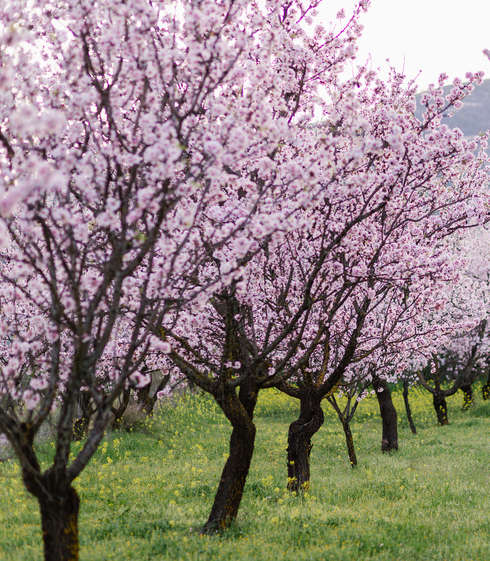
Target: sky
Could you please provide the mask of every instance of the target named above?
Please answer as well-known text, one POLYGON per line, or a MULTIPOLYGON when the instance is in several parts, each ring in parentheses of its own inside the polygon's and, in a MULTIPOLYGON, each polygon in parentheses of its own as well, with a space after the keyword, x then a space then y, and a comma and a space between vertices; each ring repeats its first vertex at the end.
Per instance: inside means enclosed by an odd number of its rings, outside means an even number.
MULTIPOLYGON (((404 70, 408 78, 413 78, 421 71, 417 81, 420 89, 426 88, 429 83, 436 82, 441 71, 447 73, 451 79, 457 76, 464 78, 464 74, 468 71, 475 72, 483 69, 486 78, 490 78, 490 62, 482 53, 483 49, 490 48, 490 0, 372 0, 370 10, 361 16, 361 22, 364 26, 363 36, 359 43, 359 60, 365 60, 370 54, 371 68, 388 67, 387 58, 398 71, 404 70)), ((326 24, 333 19, 339 9, 344 8, 346 13, 351 13, 356 0, 325 0, 319 11, 319 19, 326 24)))

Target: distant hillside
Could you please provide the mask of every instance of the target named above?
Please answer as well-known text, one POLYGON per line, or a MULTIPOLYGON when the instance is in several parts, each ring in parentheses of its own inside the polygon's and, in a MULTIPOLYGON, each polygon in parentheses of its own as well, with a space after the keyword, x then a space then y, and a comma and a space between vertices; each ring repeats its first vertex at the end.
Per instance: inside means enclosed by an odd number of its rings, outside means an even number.
POLYGON ((452 118, 444 119, 448 126, 460 128, 466 135, 473 136, 490 128, 490 79, 486 79, 480 86, 476 86, 475 89, 469 97, 465 99, 463 108, 456 113, 452 118))
POLYGON ((485 130, 490 129, 490 79, 486 79, 480 86, 476 86, 471 95, 464 100, 464 106, 452 117, 443 119, 443 122, 452 128, 460 128, 466 136, 474 136, 485 130))

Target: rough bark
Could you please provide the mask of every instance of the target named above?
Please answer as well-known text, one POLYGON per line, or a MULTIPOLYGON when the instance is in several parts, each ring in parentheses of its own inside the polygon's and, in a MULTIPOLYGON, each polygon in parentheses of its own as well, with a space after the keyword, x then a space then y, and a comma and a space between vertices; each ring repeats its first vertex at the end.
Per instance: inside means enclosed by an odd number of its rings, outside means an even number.
POLYGON ((293 492, 303 492, 308 490, 310 479, 310 455, 312 447, 311 439, 323 424, 324 418, 323 412, 321 408, 321 399, 312 393, 308 392, 301 396, 300 401, 300 413, 299 418, 290 425, 288 435, 288 446, 287 450, 288 470, 288 489, 293 492))
POLYGON ((78 523, 79 503, 79 499, 78 495, 73 487, 68 488, 55 497, 39 501, 42 525, 44 548, 45 561, 78 561, 79 555, 78 523))
POLYGON ((350 462, 352 467, 355 467, 357 464, 357 459, 355 451, 352 433, 350 427, 350 422, 342 422, 342 424, 346 440, 346 443, 350 462))
POLYGON ((409 386, 408 381, 403 381, 403 395, 406 412, 407 417, 412 434, 416 434, 416 429, 412 415, 411 409, 409 401, 409 386))
POLYGON ((461 386, 461 390, 463 394, 463 404, 462 408, 463 410, 467 410, 473 405, 474 401, 472 385, 470 384, 466 384, 461 386))
POLYGON ((78 521, 80 499, 76 491, 71 485, 65 483, 51 471, 36 475, 24 471, 23 479, 28 491, 38 498, 41 517, 45 561, 79 561, 79 544, 78 521))
POLYGON ((208 520, 202 529, 202 533, 212 533, 226 529, 230 525, 237 515, 253 454, 254 448, 256 429, 252 419, 257 399, 257 393, 255 389, 250 387, 241 387, 238 398, 233 391, 221 396, 217 397, 217 401, 232 424, 233 428, 230 440, 229 455, 223 470, 213 505, 208 520))
POLYGON ((391 396, 391 394, 387 382, 377 377, 373 377, 373 387, 376 392, 382 420, 382 436, 381 451, 386 452, 394 450, 398 450, 397 416, 397 414, 391 396))
POLYGON ((433 403, 437 418, 440 425, 448 425, 449 423, 448 419, 447 406, 446 400, 443 394, 437 393, 433 393, 433 403))

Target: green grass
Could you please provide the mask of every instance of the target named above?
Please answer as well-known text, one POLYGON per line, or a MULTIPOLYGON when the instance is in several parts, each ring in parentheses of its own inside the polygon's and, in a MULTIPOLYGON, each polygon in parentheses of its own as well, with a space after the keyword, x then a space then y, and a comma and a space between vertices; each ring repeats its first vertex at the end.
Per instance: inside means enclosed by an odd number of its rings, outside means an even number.
MULTIPOLYGON (((288 423, 296 417, 297 402, 271 391, 264 394, 258 405, 256 452, 236 524, 221 536, 201 537, 198 530, 207 518, 226 454, 230 429, 225 419, 208 398, 189 396, 172 405, 163 406, 144 432, 110 434, 87 469, 75 484, 81 496, 80 533, 82 561, 170 560, 343 561, 363 560, 392 561, 484 561, 490 559, 488 517, 488 434, 490 403, 482 403, 478 393, 476 406, 466 413, 461 411, 462 398, 459 394, 449 399, 450 426, 436 427, 430 394, 414 391, 411 405, 419 434, 411 435, 405 419, 401 394, 395 391, 395 401, 399 414, 399 452, 388 456, 380 452, 380 422, 374 397, 362 402, 352 427, 360 466, 350 469, 341 428, 332 409, 325 403, 326 423, 313 440, 311 494, 304 500, 284 492, 286 480, 286 439, 288 423)), ((16 462, 0 463, 0 560, 5 561, 34 561, 42 558, 39 514, 36 501, 23 490, 16 462)), ((53 452, 48 442, 41 449, 45 462, 53 452)))

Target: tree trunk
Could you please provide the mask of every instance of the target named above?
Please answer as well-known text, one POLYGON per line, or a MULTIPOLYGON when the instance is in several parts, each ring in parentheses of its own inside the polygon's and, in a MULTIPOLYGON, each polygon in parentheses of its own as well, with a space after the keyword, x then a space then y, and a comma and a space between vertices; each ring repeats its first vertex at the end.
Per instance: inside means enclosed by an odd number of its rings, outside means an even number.
POLYGON ((81 392, 79 398, 78 405, 80 412, 80 416, 74 421, 73 426, 73 431, 72 435, 73 440, 77 441, 81 440, 86 437, 89 427, 91 418, 93 414, 90 394, 86 392, 81 392))
POLYGON ((413 420, 408 394, 409 396, 409 386, 408 381, 404 381, 403 384, 403 395, 406 412, 407 417, 412 434, 416 434, 416 428, 413 420))
POLYGON ((203 535, 223 530, 229 526, 237 515, 253 454, 254 448, 256 429, 252 420, 257 398, 257 391, 253 388, 247 388, 242 386, 238 398, 233 391, 216 399, 232 424, 233 428, 230 440, 229 455, 223 470, 218 488, 209 518, 202 530, 203 535))
POLYGON ((44 549, 44 561, 78 561, 79 557, 78 517, 80 500, 76 491, 71 485, 61 482, 54 472, 49 470, 43 474, 34 475, 27 470, 23 470, 23 480, 27 490, 37 498, 40 509, 44 549))
POLYGON ((447 404, 444 396, 438 393, 433 393, 433 403, 436 413, 438 422, 441 426, 449 424, 447 410, 447 404))
POLYGON ((43 499, 38 499, 40 507, 44 547, 44 551, 45 561, 78 561, 79 557, 78 523, 79 503, 79 498, 77 493, 74 488, 70 486, 65 492, 43 499))
POLYGON ((34 432, 27 424, 22 423, 17 435, 22 469, 22 479, 27 491, 37 498, 40 509, 45 561, 79 561, 79 546, 78 519, 80 500, 76 491, 71 485, 67 477, 66 466, 58 466, 57 470, 53 467, 43 472, 33 448, 34 432))
POLYGON ((378 400, 382 422, 382 438, 381 449, 384 453, 393 450, 398 450, 397 415, 396 410, 393 404, 390 391, 387 382, 377 377, 373 377, 373 386, 376 392, 376 396, 378 400))
POLYGON ((168 374, 163 377, 158 384, 156 388, 153 389, 153 396, 151 393, 151 384, 150 384, 141 390, 137 392, 138 396, 138 400, 140 403, 141 410, 145 412, 149 416, 153 415, 153 411, 158 399, 159 392, 163 391, 168 384, 170 380, 170 375, 168 374))
POLYGON ((357 464, 357 460, 354 445, 352 434, 350 427, 350 422, 342 422, 343 429, 345 434, 348 453, 350 462, 352 467, 355 467, 357 464))
POLYGON ((127 409, 130 401, 131 393, 131 389, 126 387, 123 391, 119 399, 118 403, 112 406, 111 410, 113 417, 111 425, 113 430, 116 430, 121 428, 123 420, 123 416, 127 409))
POLYGON ((312 393, 308 393, 301 396, 300 401, 300 417, 290 425, 288 435, 288 446, 287 450, 288 468, 288 489, 293 492, 300 492, 307 491, 309 487, 310 477, 310 455, 312 447, 311 440, 312 436, 317 432, 322 425, 324 420, 324 416, 321 407, 321 399, 312 393))
POLYGON ((463 404, 462 408, 463 410, 467 410, 472 406, 474 402, 472 386, 471 384, 464 384, 466 385, 462 385, 460 389, 463 393, 463 404))

